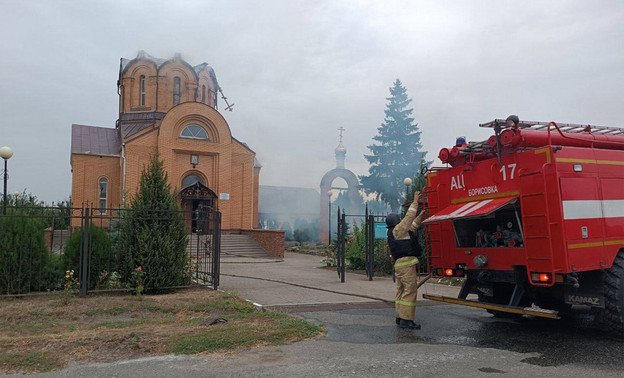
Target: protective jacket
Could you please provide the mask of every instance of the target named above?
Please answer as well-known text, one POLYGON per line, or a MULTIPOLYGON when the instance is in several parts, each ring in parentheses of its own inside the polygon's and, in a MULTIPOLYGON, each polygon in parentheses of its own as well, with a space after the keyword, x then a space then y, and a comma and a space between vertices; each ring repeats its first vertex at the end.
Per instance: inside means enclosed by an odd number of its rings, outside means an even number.
POLYGON ((391 254, 395 262, 402 257, 411 256, 418 257, 421 253, 421 248, 415 233, 417 229, 420 225, 420 221, 417 217, 418 204, 412 203, 401 221, 395 226, 388 229, 387 238, 391 254))
POLYGON ((413 256, 418 257, 421 253, 421 248, 416 236, 414 232, 410 231, 408 233, 410 238, 408 239, 397 240, 392 232, 394 228, 390 228, 387 233, 388 242, 391 254, 394 261, 398 260, 400 258, 408 256, 413 256))

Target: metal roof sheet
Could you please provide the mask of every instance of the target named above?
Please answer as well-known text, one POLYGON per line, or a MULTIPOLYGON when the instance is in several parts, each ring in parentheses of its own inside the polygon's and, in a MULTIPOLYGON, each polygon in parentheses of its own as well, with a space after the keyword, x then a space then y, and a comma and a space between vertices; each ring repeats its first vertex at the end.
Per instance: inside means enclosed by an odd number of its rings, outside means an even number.
POLYGON ((121 131, 123 138, 127 138, 141 131, 154 125, 154 124, 153 120, 152 122, 142 122, 126 123, 122 123, 120 127, 121 127, 121 131))
POLYGON ((109 128, 74 124, 72 126, 71 153, 119 156, 121 143, 117 130, 113 128, 109 128))

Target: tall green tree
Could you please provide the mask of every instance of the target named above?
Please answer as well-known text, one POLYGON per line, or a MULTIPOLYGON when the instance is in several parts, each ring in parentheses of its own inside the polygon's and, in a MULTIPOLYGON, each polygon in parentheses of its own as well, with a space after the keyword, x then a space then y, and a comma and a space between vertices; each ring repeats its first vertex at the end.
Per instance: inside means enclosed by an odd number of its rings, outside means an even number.
POLYGON ((144 287, 146 291, 157 291, 164 288, 182 285, 188 283, 186 268, 188 261, 186 254, 187 238, 178 197, 171 190, 163 164, 156 153, 142 173, 138 192, 132 197, 130 208, 124 215, 120 223, 115 245, 118 249, 121 262, 122 277, 126 282, 130 281, 132 271, 140 266, 145 275, 144 287))
POLYGON ((343 210, 352 215, 360 214, 364 214, 364 208, 365 206, 363 198, 358 194, 354 208, 353 208, 348 192, 340 192, 332 204, 332 211, 334 215, 338 208, 338 207, 343 210))
POLYGON ((363 189, 369 194, 374 194, 376 198, 388 204, 393 212, 397 212, 405 196, 405 187, 402 180, 407 177, 413 178, 418 174, 421 164, 430 165, 425 160, 426 151, 421 151, 419 127, 411 116, 414 110, 409 106, 412 100, 407 95, 407 90, 398 78, 390 89, 390 97, 386 98, 388 102, 386 107, 384 121, 378 129, 378 135, 372 138, 377 142, 367 147, 372 154, 364 156, 370 165, 369 175, 360 177, 363 189))

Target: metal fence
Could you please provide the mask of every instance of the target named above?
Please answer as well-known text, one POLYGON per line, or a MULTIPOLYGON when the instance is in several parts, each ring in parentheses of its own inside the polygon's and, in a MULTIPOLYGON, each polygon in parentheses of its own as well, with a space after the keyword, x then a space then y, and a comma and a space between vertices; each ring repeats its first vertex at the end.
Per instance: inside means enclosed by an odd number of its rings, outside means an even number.
POLYGON ((337 213, 337 233, 336 248, 337 254, 336 261, 338 276, 342 283, 344 283, 346 278, 345 276, 346 270, 346 242, 347 238, 346 215, 339 207, 337 213))
POLYGON ((21 207, 7 207, 6 214, 0 216, 0 296, 14 295, 61 290, 79 290, 83 297, 90 291, 117 290, 133 290, 143 282, 148 282, 158 274, 150 272, 149 266, 182 267, 182 273, 169 280, 155 283, 155 287, 162 289, 187 286, 194 282, 209 285, 216 289, 219 283, 221 213, 207 206, 200 205, 193 211, 178 211, 83 208, 31 206, 21 207), (139 250, 138 254, 130 256, 130 250, 139 250), (140 250, 151 246, 159 246, 151 250, 140 250), (172 239, 165 239, 168 234, 174 235, 172 239))
MULTIPOLYGON (((383 240, 384 247, 384 251, 389 254, 389 250, 387 247, 385 234, 381 237, 376 237, 375 232, 375 224, 381 224, 385 227, 385 219, 386 215, 380 215, 370 214, 367 206, 364 215, 347 215, 344 210, 337 209, 337 231, 336 250, 337 252, 336 261, 338 276, 342 282, 345 282, 346 263, 346 251, 348 235, 347 218, 351 217, 356 218, 364 218, 365 220, 363 227, 365 242, 364 248, 365 262, 365 271, 368 279, 372 281, 375 271, 379 269, 379 263, 375 258, 376 248, 380 248, 378 241, 383 240)), ((420 228, 418 237, 423 248, 422 255, 418 258, 421 260, 417 267, 419 275, 425 275, 429 273, 428 254, 424 249, 426 233, 420 228)), ((394 270, 392 267, 392 275, 394 281, 394 270)))
POLYGON ((373 280, 375 269, 375 239, 376 241, 375 228, 376 224, 381 223, 385 226, 385 216, 381 215, 376 215, 368 214, 368 208, 366 208, 365 227, 365 245, 366 267, 366 273, 369 280, 373 280))

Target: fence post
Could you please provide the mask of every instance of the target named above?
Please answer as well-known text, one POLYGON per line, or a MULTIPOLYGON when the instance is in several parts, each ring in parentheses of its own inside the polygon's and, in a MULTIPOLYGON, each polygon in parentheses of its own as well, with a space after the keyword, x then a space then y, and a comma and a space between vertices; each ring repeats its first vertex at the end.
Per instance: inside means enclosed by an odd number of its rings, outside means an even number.
POLYGON ((90 230, 91 226, 90 215, 90 208, 83 208, 83 217, 82 221, 83 225, 81 232, 81 245, 79 278, 80 284, 80 297, 85 298, 88 290, 89 276, 89 261, 90 237, 91 235, 90 230))
POLYGON ((368 207, 366 204, 365 211, 365 222, 364 226, 365 246, 365 268, 367 276, 370 280, 371 279, 371 275, 370 270, 371 268, 369 256, 369 239, 370 229, 369 224, 368 207))
POLYGON ((345 267, 346 261, 346 216, 343 209, 341 220, 341 228, 342 232, 341 241, 342 246, 341 263, 341 282, 344 283, 345 281, 346 265, 345 267))
POLYGON ((214 247, 213 254, 214 252, 213 263, 213 289, 216 290, 218 289, 220 277, 220 264, 221 232, 221 213, 214 210, 215 223, 213 227, 214 229, 214 247))
POLYGON ((340 207, 338 207, 337 211, 336 222, 336 226, 337 230, 336 235, 336 264, 337 272, 339 279, 341 276, 341 243, 340 236, 341 238, 340 223, 340 207))
POLYGON ((372 281, 375 274, 375 217, 369 214, 368 219, 368 249, 370 269, 370 275, 368 278, 369 281, 372 281))

